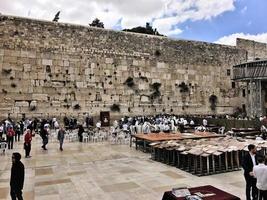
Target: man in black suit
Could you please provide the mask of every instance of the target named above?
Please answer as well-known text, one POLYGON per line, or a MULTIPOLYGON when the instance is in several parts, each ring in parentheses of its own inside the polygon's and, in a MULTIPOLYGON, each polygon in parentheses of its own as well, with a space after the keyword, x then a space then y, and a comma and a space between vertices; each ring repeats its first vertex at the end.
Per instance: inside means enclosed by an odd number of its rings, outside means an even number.
POLYGON ((11 170, 10 187, 11 187, 10 191, 11 199, 14 200, 18 199, 19 200, 23 200, 22 193, 22 188, 23 190, 25 172, 23 163, 20 161, 21 157, 20 153, 15 152, 12 156, 12 166, 11 170))
POLYGON ((247 200, 251 200, 251 188, 252 190, 252 199, 255 200, 257 199, 258 191, 256 185, 257 180, 256 179, 253 175, 253 167, 257 165, 257 157, 256 153, 257 149, 255 145, 251 144, 248 146, 249 153, 245 155, 243 159, 242 166, 244 170, 244 175, 246 182, 246 198, 247 200))

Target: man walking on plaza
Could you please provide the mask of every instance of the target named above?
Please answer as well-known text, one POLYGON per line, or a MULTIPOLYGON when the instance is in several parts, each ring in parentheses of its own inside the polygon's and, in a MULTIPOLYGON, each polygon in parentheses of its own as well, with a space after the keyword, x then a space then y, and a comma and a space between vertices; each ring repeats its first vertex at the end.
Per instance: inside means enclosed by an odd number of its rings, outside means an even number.
POLYGON ((60 150, 63 151, 63 147, 64 137, 66 133, 62 126, 61 126, 58 132, 58 136, 57 137, 59 141, 60 145, 60 150))
POLYGON ((41 133, 40 134, 42 138, 43 142, 42 148, 45 150, 47 150, 46 147, 46 146, 48 143, 48 127, 44 127, 41 129, 41 133))
POLYGON ((20 161, 21 157, 20 153, 16 153, 18 152, 12 154, 12 166, 11 170, 10 187, 11 187, 10 191, 11 199, 14 200, 18 199, 19 200, 23 200, 22 193, 22 191, 24 183, 24 176, 25 172, 23 163, 20 161))
POLYGON ((8 149, 13 149, 13 145, 15 133, 13 129, 14 128, 10 126, 10 127, 7 128, 7 135, 8 149))
POLYGON ((259 191, 259 199, 257 200, 267 200, 267 166, 265 164, 265 160, 266 160, 264 156, 260 155, 258 157, 258 162, 259 164, 253 168, 253 172, 254 176, 257 180, 257 184, 256 185, 259 191))
POLYGON ((255 145, 251 144, 248 146, 249 153, 245 155, 243 159, 242 166, 244 170, 244 175, 246 182, 246 198, 247 200, 251 200, 251 189, 252 191, 252 198, 253 200, 257 200, 257 195, 258 191, 256 185, 257 180, 253 175, 253 167, 257 165, 257 157, 256 153, 257 149, 255 145))

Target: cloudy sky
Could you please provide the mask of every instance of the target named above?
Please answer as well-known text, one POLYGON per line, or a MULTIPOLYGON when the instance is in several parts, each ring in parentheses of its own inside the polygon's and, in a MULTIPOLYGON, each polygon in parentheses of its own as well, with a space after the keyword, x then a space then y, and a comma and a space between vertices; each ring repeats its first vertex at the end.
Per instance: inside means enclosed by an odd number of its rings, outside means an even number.
POLYGON ((267 0, 0 0, 0 13, 3 14, 27 17, 39 19, 52 20, 57 11, 61 11, 59 22, 64 22, 87 25, 96 17, 103 21, 105 28, 117 30, 139 26, 145 26, 145 22, 150 22, 160 33, 172 38, 193 40, 222 43, 223 44, 235 45, 235 37, 241 37, 267 43, 267 29, 266 22, 267 14, 266 10, 267 6, 267 0))

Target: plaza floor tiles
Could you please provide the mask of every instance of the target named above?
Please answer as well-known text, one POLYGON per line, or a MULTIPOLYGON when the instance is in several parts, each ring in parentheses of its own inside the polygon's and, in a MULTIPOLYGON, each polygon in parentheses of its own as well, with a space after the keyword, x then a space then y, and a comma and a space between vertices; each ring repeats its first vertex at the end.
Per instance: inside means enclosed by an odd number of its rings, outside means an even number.
POLYGON ((74 171, 72 172, 68 172, 67 175, 70 176, 81 175, 86 173, 86 171, 74 171))
POLYGON ((172 178, 176 179, 185 178, 185 177, 181 175, 171 171, 162 171, 161 173, 172 178))
POLYGON ((195 187, 203 185, 212 185, 220 189, 245 199, 245 183, 242 172, 240 171, 201 177, 194 176, 176 168, 151 160, 150 155, 136 150, 133 146, 131 149, 128 145, 113 145, 106 142, 102 143, 87 143, 71 142, 65 141, 63 153, 59 149, 58 142, 49 142, 47 151, 42 150, 40 141, 36 142, 34 137, 32 145, 31 158, 24 159, 23 142, 15 143, 14 150, 6 152, 6 155, 0 155, 0 200, 10 200, 9 189, 9 183, 11 164, 11 157, 13 152, 19 152, 23 155, 22 160, 25 166, 25 178, 23 194, 25 200, 105 200, 137 200, 141 199, 150 200, 161 200, 164 191, 181 186, 195 187))
POLYGON ((108 185, 100 186, 102 190, 104 190, 106 192, 113 192, 124 191, 129 190, 140 187, 140 185, 139 187, 136 183, 132 182, 123 182, 125 183, 120 183, 108 185))
POLYGON ((38 168, 35 170, 35 174, 36 176, 45 175, 49 175, 53 174, 53 172, 52 168, 38 168))
POLYGON ((69 179, 56 179, 58 180, 53 180, 43 181, 37 182, 36 181, 35 186, 40 186, 53 185, 65 183, 68 183, 72 181, 69 179))

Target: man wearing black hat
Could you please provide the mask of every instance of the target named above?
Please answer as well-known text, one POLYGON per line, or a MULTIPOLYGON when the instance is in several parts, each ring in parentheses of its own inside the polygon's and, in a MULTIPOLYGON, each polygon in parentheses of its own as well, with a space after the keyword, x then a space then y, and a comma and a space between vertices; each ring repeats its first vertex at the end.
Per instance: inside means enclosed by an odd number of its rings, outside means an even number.
POLYGON ((23 186, 24 182, 24 176, 25 172, 24 171, 24 166, 22 162, 20 161, 21 157, 20 153, 15 152, 12 156, 12 165, 11 172, 10 185, 11 189, 10 193, 12 200, 14 200, 18 199, 19 200, 23 200, 22 193, 23 186))

